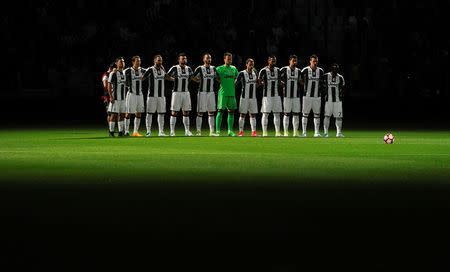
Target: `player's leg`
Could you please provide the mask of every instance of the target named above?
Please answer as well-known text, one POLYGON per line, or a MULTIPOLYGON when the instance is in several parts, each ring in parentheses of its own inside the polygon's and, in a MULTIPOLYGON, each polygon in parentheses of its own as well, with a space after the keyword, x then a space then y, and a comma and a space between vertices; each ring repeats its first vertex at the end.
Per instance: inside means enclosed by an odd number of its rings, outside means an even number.
POLYGON ((152 124, 153 114, 155 110, 154 108, 155 108, 153 104, 154 104, 153 100, 155 99, 151 97, 147 97, 146 114, 146 122, 145 120, 146 126, 146 131, 147 129, 146 137, 150 137, 151 135, 151 128, 152 124))
POLYGON ((185 129, 185 136, 194 136, 190 131, 190 120, 189 115, 191 108, 191 104, 190 93, 186 92, 182 94, 182 107, 181 105, 183 116, 183 122, 185 129))
POLYGON ((124 133, 124 125, 125 113, 119 112, 118 115, 118 122, 119 132, 119 136, 125 136, 124 133))
POLYGON ((284 113, 283 122, 284 136, 287 137, 289 136, 289 131, 288 133, 289 129, 290 113, 286 112, 284 113))
POLYGON ((269 136, 268 135, 267 131, 268 123, 268 118, 270 111, 271 106, 270 105, 270 101, 268 97, 263 97, 262 102, 261 112, 263 113, 261 120, 261 122, 263 133, 263 137, 269 136))
POLYGON ((238 124, 239 122, 239 132, 238 136, 243 136, 244 134, 243 129, 244 131, 244 126, 245 118, 246 114, 241 112, 240 115, 239 120, 238 124))
POLYGON ((129 136, 129 130, 131 115, 136 111, 132 111, 132 106, 131 95, 132 95, 129 91, 126 95, 125 103, 126 105, 126 110, 124 124, 124 136, 129 136))
POLYGON ((311 110, 312 103, 310 97, 304 97, 303 101, 302 114, 302 137, 306 137, 306 132, 308 120, 308 116, 311 110))
POLYGON ((140 133, 139 135, 139 130, 141 121, 142 113, 146 111, 144 109, 143 96, 141 95, 134 95, 134 108, 135 112, 134 127, 133 136, 138 137, 143 137, 140 133))
POLYGON ((280 113, 283 112, 281 100, 281 97, 272 97, 273 103, 272 107, 273 106, 272 110, 274 118, 274 124, 276 133, 276 137, 277 137, 281 136, 280 127, 280 123, 281 119, 280 117, 280 113))
POLYGON ((196 130, 197 128, 196 136, 201 136, 201 128, 202 124, 203 114, 202 112, 197 112, 196 123, 196 130))
POLYGON ((109 120, 109 133, 110 137, 114 137, 115 124, 116 116, 117 114, 113 112, 111 112, 109 120))
POLYGON ((228 115, 227 119, 228 129, 228 136, 236 136, 233 131, 234 121, 234 114, 236 107, 237 109, 236 101, 234 96, 230 96, 228 97, 227 98, 227 102, 228 115))
POLYGON ((324 124, 324 137, 328 137, 328 132, 330 121, 331 116, 333 111, 332 110, 333 106, 333 102, 328 102, 328 100, 325 104, 324 115, 323 126, 324 124))
POLYGON ((314 137, 321 137, 323 136, 319 133, 320 125, 320 114, 321 98, 314 98, 312 102, 312 108, 314 116, 314 127, 315 131, 314 133, 314 137))
POLYGON ((157 105, 156 107, 158 114, 158 124, 159 132, 158 136, 167 136, 164 132, 164 119, 166 111, 166 98, 164 97, 159 97, 155 99, 157 100, 157 105))
POLYGON ((249 114, 250 116, 250 123, 252 132, 251 136, 253 137, 258 136, 258 135, 256 131, 256 114, 249 113, 251 114, 249 114))
POLYGON ((238 123, 239 125, 239 131, 238 136, 243 136, 244 134, 243 129, 244 131, 244 125, 246 113, 248 112, 249 100, 248 98, 242 98, 241 96, 239 106, 239 111, 240 115, 238 123))
POLYGON ((342 109, 342 102, 335 102, 334 111, 335 123, 337 132, 336 137, 344 137, 344 135, 342 133, 343 112, 342 109))
POLYGON ((215 118, 214 113, 216 110, 215 96, 214 92, 207 94, 207 102, 206 109, 208 112, 208 122, 210 130, 210 136, 217 136, 219 135, 215 134, 215 118))
POLYGON ((220 135, 221 126, 222 122, 222 118, 225 110, 226 109, 226 105, 224 105, 224 96, 219 94, 218 97, 217 108, 218 112, 216 118, 216 134, 218 134, 220 135))
POLYGON ((181 109, 181 104, 180 100, 179 93, 175 92, 172 93, 171 104, 171 108, 170 127, 170 136, 175 136, 175 128, 178 111, 181 109))
POLYGON ((299 124, 299 117, 301 110, 300 102, 300 98, 293 98, 292 107, 292 118, 293 132, 293 136, 296 137, 300 137, 299 130, 298 132, 299 124))

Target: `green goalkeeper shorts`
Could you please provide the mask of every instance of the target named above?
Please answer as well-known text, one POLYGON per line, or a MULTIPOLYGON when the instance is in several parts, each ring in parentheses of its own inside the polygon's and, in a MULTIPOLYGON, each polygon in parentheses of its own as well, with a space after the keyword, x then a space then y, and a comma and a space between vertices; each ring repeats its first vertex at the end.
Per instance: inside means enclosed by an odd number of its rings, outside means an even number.
POLYGON ((218 95, 218 107, 216 107, 220 110, 226 110, 224 109, 233 110, 237 108, 237 106, 235 96, 228 96, 218 95))

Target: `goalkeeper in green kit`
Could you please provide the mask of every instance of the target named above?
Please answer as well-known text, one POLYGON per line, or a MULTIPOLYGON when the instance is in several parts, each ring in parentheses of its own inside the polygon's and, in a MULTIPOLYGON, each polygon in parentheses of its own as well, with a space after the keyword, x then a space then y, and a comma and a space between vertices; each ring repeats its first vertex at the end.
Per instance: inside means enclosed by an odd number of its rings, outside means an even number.
POLYGON ((224 60, 225 64, 216 68, 216 79, 220 82, 220 86, 218 94, 218 113, 216 119, 216 134, 220 135, 220 130, 222 121, 222 117, 225 110, 228 110, 228 116, 227 120, 228 126, 228 136, 237 136, 233 133, 234 115, 234 111, 237 107, 235 96, 235 81, 238 75, 238 71, 236 67, 231 65, 232 61, 232 54, 228 52, 224 54, 224 60))

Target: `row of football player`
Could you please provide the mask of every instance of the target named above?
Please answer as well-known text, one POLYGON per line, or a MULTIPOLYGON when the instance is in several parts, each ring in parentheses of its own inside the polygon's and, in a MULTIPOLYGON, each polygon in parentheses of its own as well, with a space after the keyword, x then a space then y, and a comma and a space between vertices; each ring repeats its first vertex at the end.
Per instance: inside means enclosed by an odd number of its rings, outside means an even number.
MULTIPOLYGON (((344 79, 338 72, 339 67, 336 63, 331 66, 331 72, 325 74, 323 70, 318 66, 318 58, 315 54, 310 57, 310 65, 302 69, 297 68, 297 56, 291 55, 289 59, 289 65, 282 68, 275 67, 277 59, 273 56, 269 56, 267 66, 262 69, 257 77, 253 59, 246 59, 246 69, 240 72, 235 79, 235 86, 241 90, 240 101, 239 136, 243 136, 245 115, 249 114, 252 132, 252 136, 257 136, 255 115, 258 113, 256 97, 256 87, 263 85, 263 96, 261 112, 263 113, 262 122, 263 136, 267 136, 268 115, 273 112, 276 136, 282 136, 280 130, 280 113, 284 112, 283 124, 284 130, 284 136, 289 136, 289 119, 292 114, 293 131, 295 137, 306 137, 306 131, 309 113, 313 110, 314 118, 314 137, 319 137, 321 97, 325 97, 324 137, 328 137, 328 129, 331 116, 336 118, 337 137, 343 137, 341 131, 343 114, 342 109, 342 102, 344 79), (302 135, 298 131, 300 113, 302 113, 302 135), (299 102, 303 86, 303 103, 299 102), (283 103, 278 89, 282 88, 283 103)), ((197 116, 196 120, 197 136, 201 135, 202 116, 207 111, 211 136, 218 136, 219 126, 215 132, 215 123, 216 99, 214 95, 214 80, 218 80, 216 68, 210 64, 212 60, 210 54, 204 54, 203 59, 204 64, 196 68, 194 73, 187 64, 187 56, 181 53, 178 57, 178 65, 173 65, 167 73, 162 64, 162 56, 158 55, 154 56, 154 65, 146 69, 140 67, 141 61, 137 55, 132 58, 132 67, 125 69, 125 62, 123 58, 117 58, 115 64, 117 69, 110 68, 108 72, 103 75, 102 80, 105 88, 108 92, 110 100, 107 106, 110 135, 114 136, 115 121, 118 116, 119 136, 129 136, 130 115, 135 114, 133 136, 142 136, 138 133, 141 115, 144 111, 144 102, 142 92, 142 80, 149 80, 149 88, 147 97, 146 118, 147 136, 151 136, 151 129, 153 114, 158 113, 159 136, 166 136, 164 132, 164 115, 166 111, 166 99, 164 95, 164 80, 174 81, 171 100, 171 110, 170 135, 175 137, 175 125, 177 113, 182 110, 186 136, 193 136, 189 129, 189 113, 191 109, 191 102, 188 85, 191 80, 199 83, 197 98, 197 116)), ((229 114, 233 114, 233 108, 227 108, 229 114)))

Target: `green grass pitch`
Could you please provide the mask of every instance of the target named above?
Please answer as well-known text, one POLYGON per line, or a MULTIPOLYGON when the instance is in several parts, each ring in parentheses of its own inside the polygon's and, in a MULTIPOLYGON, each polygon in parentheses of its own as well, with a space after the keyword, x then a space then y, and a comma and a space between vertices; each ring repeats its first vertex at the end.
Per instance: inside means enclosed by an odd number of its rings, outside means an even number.
MULTIPOLYGON (((9 129, 0 131, 0 179, 4 182, 60 183, 64 184, 81 183, 129 183, 160 184, 170 182, 196 181, 200 183, 250 185, 258 181, 279 184, 298 184, 327 182, 340 183, 379 183, 394 181, 408 183, 431 181, 441 183, 450 183, 450 131, 410 131, 406 130, 390 131, 396 138, 396 142, 390 145, 383 143, 383 136, 387 131, 368 131, 344 130, 345 138, 334 138, 334 131, 330 131, 331 138, 312 138, 310 133, 308 138, 242 137, 195 137, 107 138, 106 128, 90 128, 33 129, 27 130, 9 129)), ((184 135, 181 130, 176 134, 184 135)))

